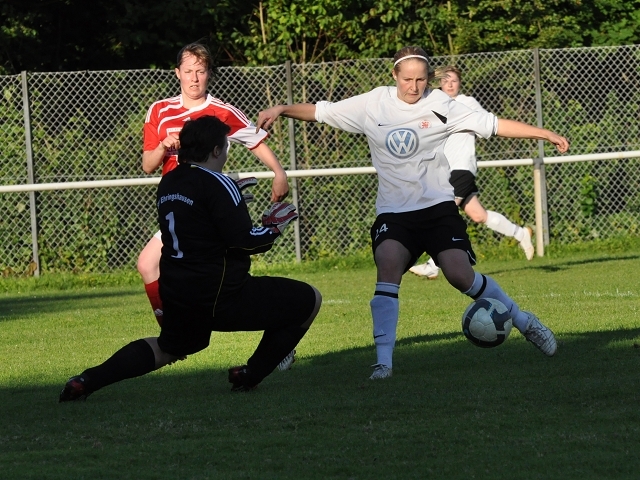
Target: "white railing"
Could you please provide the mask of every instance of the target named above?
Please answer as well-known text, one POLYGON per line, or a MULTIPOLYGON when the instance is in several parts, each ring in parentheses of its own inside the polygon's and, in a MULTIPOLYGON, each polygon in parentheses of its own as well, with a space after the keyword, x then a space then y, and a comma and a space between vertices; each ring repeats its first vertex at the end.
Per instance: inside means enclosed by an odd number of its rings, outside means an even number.
MULTIPOLYGON (((478 168, 488 168, 522 166, 534 166, 534 188, 536 243, 537 256, 544 256, 545 237, 544 233, 548 227, 546 215, 546 189, 543 176, 539 165, 633 158, 640 158, 640 151, 636 151, 575 155, 569 155, 558 157, 544 157, 541 162, 538 158, 512 159, 478 162, 478 168)), ((146 185, 155 185, 160 182, 161 176, 151 176, 153 177, 141 178, 55 183, 10 185, 0 186, 0 193, 29 192, 58 190, 124 187, 146 185)), ((355 168, 341 168, 294 170, 287 171, 288 178, 296 178, 329 176, 376 174, 374 167, 357 167, 355 168)), ((234 178, 245 178, 249 177, 264 178, 271 178, 275 175, 271 172, 259 171, 261 172, 240 172, 228 174, 234 178)), ((299 231, 296 227, 295 237, 296 249, 299 253, 300 241, 299 231)))
MULTIPOLYGON (((53 183, 9 185, 0 186, 0 193, 30 192, 41 191, 119 187, 150 185, 156 185, 160 182, 161 176, 151 176, 153 177, 124 179, 53 183)), ((640 150, 634 151, 577 155, 570 155, 559 157, 545 157, 541 160, 543 164, 555 164, 617 159, 634 158, 640 158, 640 150)), ((356 167, 352 168, 344 168, 288 170, 286 175, 290 178, 370 174, 377 173, 373 167, 356 167)), ((533 158, 513 159, 487 161, 478 161, 478 168, 489 168, 519 166, 530 166, 536 164, 537 159, 533 158)), ((267 171, 257 172, 236 172, 228 174, 234 178, 241 178, 254 177, 260 179, 274 178, 273 172, 267 171)))

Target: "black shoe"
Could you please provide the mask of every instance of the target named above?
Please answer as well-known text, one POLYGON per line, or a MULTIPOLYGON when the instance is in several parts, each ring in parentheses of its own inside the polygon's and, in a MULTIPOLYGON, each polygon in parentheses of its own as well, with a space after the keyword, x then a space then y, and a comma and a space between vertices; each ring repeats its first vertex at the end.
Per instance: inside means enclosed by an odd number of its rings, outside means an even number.
POLYGON ((249 374, 247 365, 233 367, 228 370, 229 373, 228 378, 230 383, 232 383, 232 392, 238 392, 249 391, 254 390, 257 386, 257 384, 254 384, 248 381, 249 374))
POLYGON ((79 375, 70 378, 65 385, 60 394, 59 399, 59 403, 70 401, 85 401, 88 396, 92 393, 85 385, 85 379, 79 375))

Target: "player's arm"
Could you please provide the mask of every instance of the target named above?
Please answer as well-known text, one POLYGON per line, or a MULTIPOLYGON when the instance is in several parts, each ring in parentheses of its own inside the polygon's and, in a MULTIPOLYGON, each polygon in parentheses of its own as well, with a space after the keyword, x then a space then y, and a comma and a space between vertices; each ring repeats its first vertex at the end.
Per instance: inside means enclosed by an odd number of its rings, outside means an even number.
POLYGON ((264 143, 261 143, 250 151, 257 157, 259 161, 272 171, 275 175, 272 185, 271 200, 273 202, 282 201, 287 195, 289 191, 288 181, 286 172, 269 146, 264 143))
POLYGON ((262 227, 251 227, 248 246, 243 240, 243 236, 240 235, 236 241, 229 244, 229 250, 238 250, 246 254, 250 254, 261 253, 270 249, 275 241, 286 229, 290 223, 298 218, 295 205, 284 202, 277 202, 271 205, 269 209, 265 211, 261 219, 262 227), (261 237, 267 240, 268 244, 261 242, 254 246, 256 237, 261 237))
POLYGON ((247 255, 263 253, 270 250, 277 238, 285 231, 290 222, 298 218, 295 206, 285 202, 276 202, 264 213, 261 221, 263 227, 256 227, 252 225, 245 206, 236 211, 237 215, 233 215, 222 221, 227 228, 223 237, 230 251, 235 251, 247 255))
POLYGON ((157 105, 153 104, 148 111, 143 128, 143 145, 142 168, 144 172, 149 174, 153 172, 162 165, 167 150, 179 148, 179 138, 177 134, 170 134, 162 140, 159 136, 157 105))
POLYGON ((142 162, 142 168, 144 172, 150 174, 157 170, 161 166, 167 150, 179 148, 179 139, 177 135, 173 134, 169 134, 167 137, 158 143, 157 147, 151 150, 147 150, 143 151, 142 162))
POLYGON ((251 255, 263 253, 269 251, 272 247, 279 234, 273 232, 265 228, 252 226, 249 230, 245 229, 237 232, 230 232, 225 241, 228 246, 229 251, 233 251, 247 255, 251 255))
POLYGON ((217 176, 210 189, 211 194, 208 208, 212 216, 212 220, 228 250, 248 255, 263 253, 270 250, 280 233, 264 227, 255 227, 249 215, 243 195, 234 181, 227 177, 217 176))
POLYGON ((521 122, 513 120, 499 118, 498 121, 496 133, 497 136, 512 138, 524 138, 541 140, 545 140, 554 144, 560 153, 565 153, 569 147, 569 143, 566 138, 559 135, 552 131, 534 126, 521 122))
POLYGON ((298 104, 286 105, 277 105, 263 111, 259 112, 256 124, 256 132, 258 132, 260 128, 267 130, 270 125, 280 116, 311 122, 316 122, 315 114, 316 110, 315 104, 303 103, 298 104))

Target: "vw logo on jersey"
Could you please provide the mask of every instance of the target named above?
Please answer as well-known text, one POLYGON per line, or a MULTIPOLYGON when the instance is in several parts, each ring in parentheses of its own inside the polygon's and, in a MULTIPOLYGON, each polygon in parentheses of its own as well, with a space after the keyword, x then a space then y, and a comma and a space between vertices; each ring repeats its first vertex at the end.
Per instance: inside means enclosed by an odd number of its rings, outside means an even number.
POLYGON ((419 142, 416 132, 410 129, 400 128, 391 131, 386 138, 386 146, 389 152, 394 156, 398 158, 406 158, 412 155, 417 151, 419 142))

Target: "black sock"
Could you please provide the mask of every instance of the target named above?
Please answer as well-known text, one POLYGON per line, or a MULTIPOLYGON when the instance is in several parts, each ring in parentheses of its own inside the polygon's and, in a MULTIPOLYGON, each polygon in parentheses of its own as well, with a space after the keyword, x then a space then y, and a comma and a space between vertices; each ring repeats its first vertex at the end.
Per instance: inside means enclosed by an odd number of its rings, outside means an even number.
POLYGON ((309 329, 296 326, 289 326, 281 329, 270 329, 265 331, 261 340, 253 355, 249 359, 247 363, 251 380, 250 383, 256 385, 272 372, 278 365, 296 346, 309 329))
POLYGON ((124 346, 103 363, 97 366, 85 370, 82 375, 85 379, 85 384, 91 392, 98 390, 103 387, 122 380, 144 375, 155 370, 155 355, 152 348, 147 341, 143 339, 139 339, 124 346))

